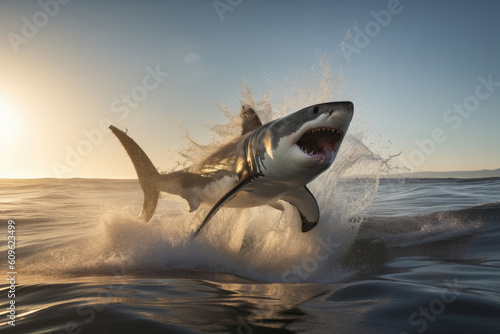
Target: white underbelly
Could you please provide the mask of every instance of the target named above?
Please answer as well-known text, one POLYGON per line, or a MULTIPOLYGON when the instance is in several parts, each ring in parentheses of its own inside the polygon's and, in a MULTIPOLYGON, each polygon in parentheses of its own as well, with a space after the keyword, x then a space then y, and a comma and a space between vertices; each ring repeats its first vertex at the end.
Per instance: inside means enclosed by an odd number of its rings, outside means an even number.
POLYGON ((246 208, 272 204, 281 199, 298 188, 291 183, 283 182, 273 182, 273 180, 267 180, 263 178, 261 179, 257 179, 253 181, 238 193, 233 199, 226 203, 226 207, 246 208))
MULTIPOLYGON (((273 204, 279 200, 303 186, 304 185, 297 185, 291 182, 284 180, 275 180, 271 178, 262 177, 253 180, 240 191, 229 201, 223 205, 227 207, 238 208, 247 208, 273 204)), ((193 195, 196 199, 209 205, 214 205, 217 201, 234 188, 237 184, 237 177, 226 177, 213 183, 204 188, 192 191, 193 195)))

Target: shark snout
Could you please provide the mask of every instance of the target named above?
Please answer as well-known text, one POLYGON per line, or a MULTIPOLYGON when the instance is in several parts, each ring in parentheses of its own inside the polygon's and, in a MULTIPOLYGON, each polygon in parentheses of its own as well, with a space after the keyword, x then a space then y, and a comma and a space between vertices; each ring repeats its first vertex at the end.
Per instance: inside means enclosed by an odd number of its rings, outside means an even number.
POLYGON ((353 116, 354 110, 354 106, 352 102, 348 101, 344 102, 337 102, 329 112, 331 119, 342 122, 346 122, 348 125, 351 121, 353 116))
POLYGON ((348 113, 352 115, 354 111, 354 107, 353 103, 349 101, 349 102, 344 103, 346 104, 346 105, 343 111, 346 113, 348 113))
POLYGON ((354 106, 352 102, 348 101, 346 102, 337 102, 334 108, 330 111, 330 115, 333 116, 335 112, 350 114, 352 118, 352 116, 354 111, 354 106))

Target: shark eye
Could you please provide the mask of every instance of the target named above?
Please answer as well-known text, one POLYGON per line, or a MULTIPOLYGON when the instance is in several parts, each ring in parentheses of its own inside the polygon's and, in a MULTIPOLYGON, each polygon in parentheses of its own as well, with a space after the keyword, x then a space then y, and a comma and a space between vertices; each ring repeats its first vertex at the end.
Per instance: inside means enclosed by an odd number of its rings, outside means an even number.
POLYGON ((313 111, 315 114, 319 112, 319 107, 317 106, 315 107, 314 107, 313 111))

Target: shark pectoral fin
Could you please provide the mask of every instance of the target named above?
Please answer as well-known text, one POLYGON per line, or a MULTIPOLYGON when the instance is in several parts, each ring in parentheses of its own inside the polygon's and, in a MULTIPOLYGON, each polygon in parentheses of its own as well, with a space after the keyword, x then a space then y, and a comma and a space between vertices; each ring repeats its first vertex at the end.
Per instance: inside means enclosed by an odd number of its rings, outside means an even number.
POLYGON ((268 205, 275 209, 280 211, 284 211, 285 209, 285 208, 282 203, 277 201, 277 202, 270 204, 268 205))
POLYGON ((299 212, 301 218, 302 224, 301 232, 306 232, 310 230, 316 226, 319 220, 319 208, 315 198, 314 197, 307 187, 303 187, 282 199, 296 207, 299 212))
POLYGON ((238 192, 242 190, 245 186, 251 182, 251 178, 247 176, 246 178, 241 179, 235 187, 228 192, 220 199, 218 201, 212 208, 196 231, 194 236, 196 237, 205 224, 212 218, 223 205, 237 195, 238 192))

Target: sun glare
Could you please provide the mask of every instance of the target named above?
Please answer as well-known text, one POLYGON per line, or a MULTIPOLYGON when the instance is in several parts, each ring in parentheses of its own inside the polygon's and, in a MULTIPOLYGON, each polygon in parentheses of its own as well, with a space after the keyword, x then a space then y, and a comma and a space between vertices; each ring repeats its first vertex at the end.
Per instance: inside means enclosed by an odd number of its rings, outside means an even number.
POLYGON ((20 124, 19 115, 16 107, 6 97, 0 93, 0 178, 5 177, 12 177, 12 171, 19 170, 19 165, 13 164, 11 162, 16 160, 20 154, 18 145, 19 143, 19 136, 17 132, 19 129, 20 124))
POLYGON ((9 137, 14 133, 16 124, 15 119, 14 111, 3 96, 0 95, 0 137, 4 141, 8 141, 9 137))

